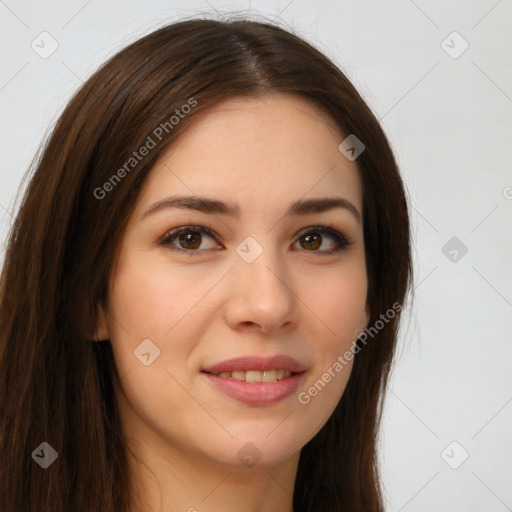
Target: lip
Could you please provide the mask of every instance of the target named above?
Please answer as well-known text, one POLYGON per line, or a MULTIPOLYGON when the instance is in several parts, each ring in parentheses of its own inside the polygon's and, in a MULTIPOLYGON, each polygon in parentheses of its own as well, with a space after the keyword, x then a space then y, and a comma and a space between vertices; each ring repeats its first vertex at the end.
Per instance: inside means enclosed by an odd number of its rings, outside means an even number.
POLYGON ((274 404, 294 393, 300 385, 305 375, 305 371, 299 373, 295 373, 290 376, 278 381, 265 383, 261 382, 252 382, 241 381, 236 379, 219 377, 210 373, 203 373, 213 386, 228 396, 244 403, 255 406, 262 406, 274 404))
POLYGON ((235 358, 218 363, 206 368, 202 368, 202 371, 211 374, 217 374, 223 372, 243 371, 260 370, 260 371, 278 369, 290 370, 294 373, 299 373, 304 372, 307 368, 295 359, 285 355, 276 355, 271 357, 251 356, 244 356, 235 358))
POLYGON ((230 397, 253 406, 261 406, 274 404, 294 393, 302 382, 307 367, 295 359, 285 355, 276 355, 271 357, 251 356, 239 357, 224 361, 202 369, 204 375, 214 387, 230 397), (230 378, 221 377, 214 375, 222 372, 245 371, 257 370, 261 371, 278 369, 288 370, 294 373, 290 376, 275 382, 248 382, 230 378))

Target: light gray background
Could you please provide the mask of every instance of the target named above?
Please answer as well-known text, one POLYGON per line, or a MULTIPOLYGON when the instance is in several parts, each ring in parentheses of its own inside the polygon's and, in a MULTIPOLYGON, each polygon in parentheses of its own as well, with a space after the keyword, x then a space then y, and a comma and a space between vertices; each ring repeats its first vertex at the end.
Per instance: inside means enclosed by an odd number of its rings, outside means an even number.
POLYGON ((512 212, 512 0, 431 1, 405 0, 378 2, 296 0, 239 2, 199 1, 53 1, 0 0, 0 33, 1 51, 0 102, 1 109, 0 236, 4 242, 18 184, 40 144, 73 93, 107 57, 158 26, 197 13, 222 13, 235 10, 262 14, 295 29, 342 67, 382 122, 397 155, 412 203, 416 263, 415 302, 401 333, 400 348, 386 404, 381 447, 387 509, 391 512, 500 512, 512 509, 512 342, 511 236, 512 212), (60 46, 45 60, 30 48, 32 41, 40 42, 42 31, 48 31, 60 46), (469 250, 463 255, 457 247, 442 248, 454 236, 469 250), (455 31, 470 45, 460 56, 464 44, 455 31), (454 470, 465 456, 470 457, 454 470))

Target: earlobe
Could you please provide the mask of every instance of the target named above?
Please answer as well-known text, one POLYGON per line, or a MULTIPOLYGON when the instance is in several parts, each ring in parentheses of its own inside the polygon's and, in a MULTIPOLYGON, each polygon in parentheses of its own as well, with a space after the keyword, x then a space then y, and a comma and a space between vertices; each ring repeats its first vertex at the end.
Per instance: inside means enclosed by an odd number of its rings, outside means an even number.
POLYGON ((361 318, 361 323, 359 331, 360 333, 362 332, 368 327, 370 318, 370 309, 368 305, 369 304, 367 304, 361 318))
POLYGON ((107 340, 110 338, 106 316, 105 310, 101 304, 98 304, 97 308, 96 323, 96 327, 93 336, 94 341, 98 341, 107 340))

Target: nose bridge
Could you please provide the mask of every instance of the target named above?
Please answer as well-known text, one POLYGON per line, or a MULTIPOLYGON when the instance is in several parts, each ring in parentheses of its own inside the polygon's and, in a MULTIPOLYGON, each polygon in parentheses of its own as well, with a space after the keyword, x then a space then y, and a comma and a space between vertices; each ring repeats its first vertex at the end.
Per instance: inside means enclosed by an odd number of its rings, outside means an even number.
POLYGON ((285 257, 272 241, 274 237, 267 235, 257 235, 244 239, 236 249, 238 261, 233 276, 235 283, 233 289, 235 290, 232 299, 232 320, 236 322, 249 322, 256 323, 267 330, 272 329, 286 322, 296 320, 297 310, 296 298, 293 292, 293 286, 286 262, 285 257))

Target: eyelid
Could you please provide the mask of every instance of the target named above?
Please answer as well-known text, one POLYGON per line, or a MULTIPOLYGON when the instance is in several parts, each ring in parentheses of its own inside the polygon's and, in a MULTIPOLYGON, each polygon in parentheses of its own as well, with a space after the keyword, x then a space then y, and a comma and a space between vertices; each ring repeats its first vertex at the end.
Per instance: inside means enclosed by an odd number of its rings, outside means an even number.
MULTIPOLYGON (((344 249, 353 244, 353 240, 338 229, 333 226, 329 223, 325 223, 321 225, 311 225, 303 228, 295 235, 293 245, 295 245, 300 237, 308 233, 316 232, 322 235, 328 235, 336 242, 337 247, 331 250, 313 251, 304 250, 303 252, 307 252, 326 255, 333 254, 340 252, 344 249)), ((206 234, 212 238, 218 245, 221 238, 212 227, 204 225, 186 225, 177 227, 167 231, 161 239, 157 243, 172 250, 190 255, 196 255, 213 249, 192 250, 194 249, 185 249, 175 246, 171 243, 171 239, 183 232, 191 231, 195 231, 206 234)))
MULTIPOLYGON (((167 231, 164 235, 157 243, 165 247, 168 247, 172 245, 170 240, 174 237, 183 232, 196 231, 209 236, 218 244, 220 243, 218 239, 221 238, 212 228, 207 226, 203 224, 202 226, 196 225, 187 225, 178 227, 167 231)), ((186 253, 191 255, 198 254, 206 250, 200 250, 184 249, 174 245, 171 249, 179 252, 186 253)))
POLYGON ((354 243, 353 239, 335 227, 330 223, 325 223, 320 225, 314 225, 308 226, 300 231, 296 236, 295 244, 299 237, 311 232, 315 232, 324 235, 328 235, 336 241, 338 245, 338 247, 334 249, 326 251, 309 251, 305 250, 304 252, 307 252, 330 255, 328 254, 334 254, 341 251, 354 243))

